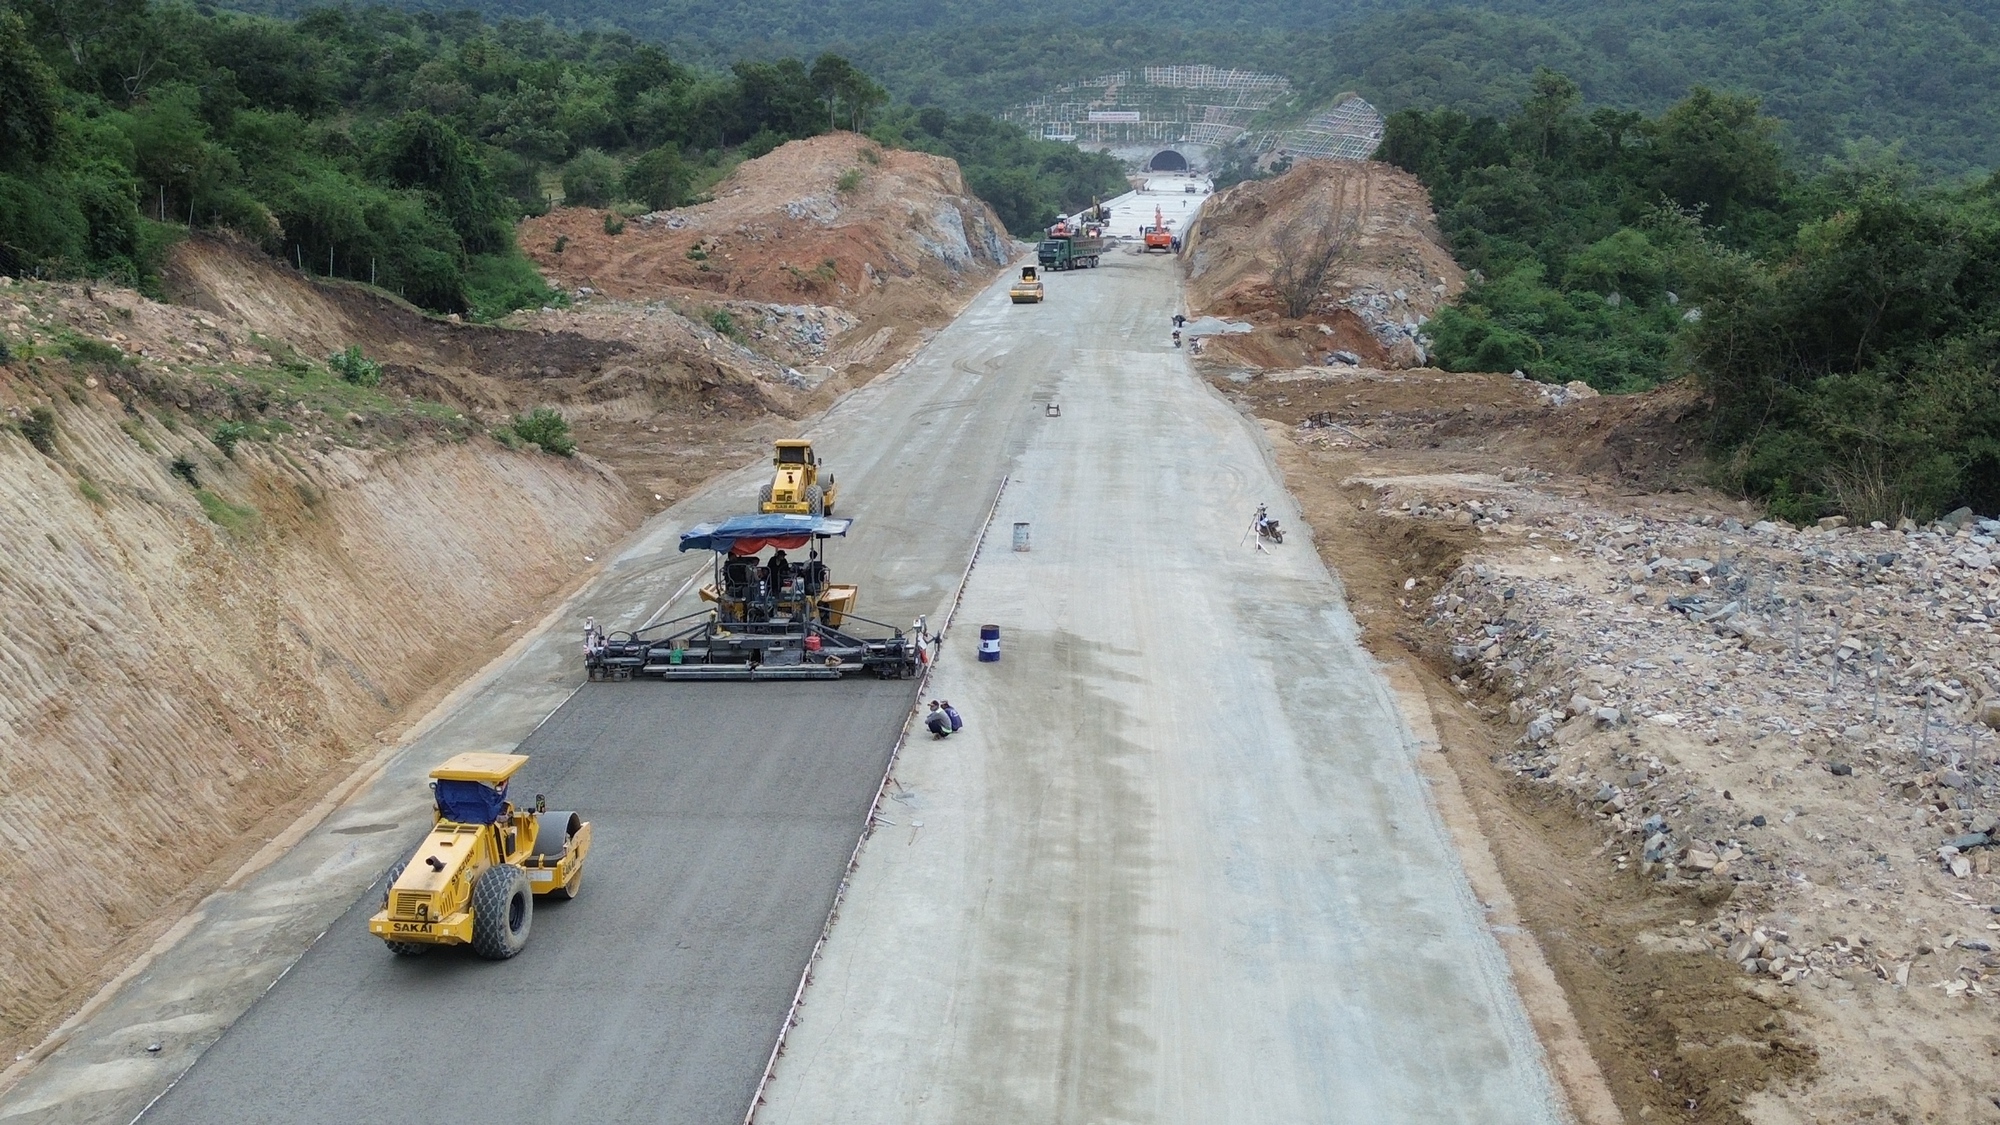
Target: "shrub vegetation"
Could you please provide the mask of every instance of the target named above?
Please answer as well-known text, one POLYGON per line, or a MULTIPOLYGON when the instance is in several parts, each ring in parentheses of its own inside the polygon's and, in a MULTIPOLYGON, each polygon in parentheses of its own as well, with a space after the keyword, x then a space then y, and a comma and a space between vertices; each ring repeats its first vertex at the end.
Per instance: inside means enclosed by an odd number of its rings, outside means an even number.
POLYGON ((565 457, 573 456, 577 448, 569 424, 561 413, 551 408, 537 408, 517 417, 510 428, 519 440, 536 445, 546 452, 565 457))
POLYGON ((346 382, 363 387, 375 387, 381 383, 381 364, 367 358, 358 344, 350 344, 347 348, 328 357, 329 366, 346 382))
POLYGON ((2000 509, 2000 269, 2000 175, 1958 185, 1923 185, 1910 167, 1879 151, 1804 167, 1782 154, 1775 125, 1752 98, 1698 88, 1656 117, 1604 108, 1586 110, 1575 83, 1544 70, 1520 110, 1504 120, 1447 110, 1393 114, 1379 156, 1415 173, 1431 188, 1443 231, 1460 261, 1477 272, 1465 294, 1428 323, 1440 363, 1458 370, 1520 370, 1549 381, 1583 380, 1608 391, 1638 390, 1683 373, 1699 379, 1708 396, 1713 448, 1726 480, 1793 520, 1839 511, 1864 520, 1931 515, 1966 502, 1986 512, 2000 509))

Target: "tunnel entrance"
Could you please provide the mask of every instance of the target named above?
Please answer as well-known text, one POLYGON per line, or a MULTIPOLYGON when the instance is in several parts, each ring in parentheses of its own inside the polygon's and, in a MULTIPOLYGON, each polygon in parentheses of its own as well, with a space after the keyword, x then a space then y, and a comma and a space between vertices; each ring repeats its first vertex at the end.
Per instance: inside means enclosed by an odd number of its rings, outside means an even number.
POLYGON ((1166 149, 1154 154, 1147 164, 1146 171, 1175 172, 1185 172, 1189 170, 1189 164, 1184 155, 1174 150, 1166 149))

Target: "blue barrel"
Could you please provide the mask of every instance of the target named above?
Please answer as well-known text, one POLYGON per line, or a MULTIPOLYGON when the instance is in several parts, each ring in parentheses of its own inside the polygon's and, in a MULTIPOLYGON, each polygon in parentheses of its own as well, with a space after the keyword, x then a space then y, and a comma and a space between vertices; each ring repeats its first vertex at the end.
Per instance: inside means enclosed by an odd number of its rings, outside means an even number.
POLYGON ((982 662, 998 662, 1000 658, 1000 627, 994 624, 981 625, 978 648, 978 659, 982 662))

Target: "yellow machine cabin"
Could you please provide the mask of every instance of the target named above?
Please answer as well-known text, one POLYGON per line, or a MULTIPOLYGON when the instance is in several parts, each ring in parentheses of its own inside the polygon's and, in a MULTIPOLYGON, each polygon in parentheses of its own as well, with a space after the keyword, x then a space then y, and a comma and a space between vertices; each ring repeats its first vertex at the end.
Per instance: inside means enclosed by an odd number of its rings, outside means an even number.
POLYGON ((591 839, 591 825, 574 812, 548 810, 538 794, 533 811, 517 809, 506 797, 509 781, 529 759, 523 755, 473 752, 456 755, 431 772, 434 806, 434 826, 410 859, 390 870, 383 906, 369 921, 370 932, 383 938, 391 952, 405 956, 421 955, 437 945, 470 945, 479 956, 498 960, 512 957, 525 947, 532 920, 535 895, 553 895, 568 900, 578 894, 591 839))
POLYGON ((803 439, 782 439, 775 442, 773 481, 762 489, 759 512, 821 516, 834 512, 838 484, 823 464, 816 461, 811 441, 803 439))
POLYGON ((1038 275, 1038 267, 1026 266, 1022 268, 1020 278, 1010 287, 1010 298, 1013 303, 1041 303, 1044 299, 1044 284, 1038 275))

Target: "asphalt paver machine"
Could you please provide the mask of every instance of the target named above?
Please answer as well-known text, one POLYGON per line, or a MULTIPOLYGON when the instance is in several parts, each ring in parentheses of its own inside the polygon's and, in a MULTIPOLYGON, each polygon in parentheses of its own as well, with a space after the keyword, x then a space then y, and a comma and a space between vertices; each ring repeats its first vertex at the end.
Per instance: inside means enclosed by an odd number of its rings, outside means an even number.
POLYGON ((591 618, 585 626, 584 653, 587 672, 591 680, 627 680, 636 677, 700 680, 834 679, 865 671, 882 678, 914 677, 925 643, 921 619, 909 631, 855 615, 858 587, 832 581, 826 564, 827 541, 847 535, 852 519, 805 515, 760 513, 693 527, 681 536, 680 551, 705 550, 713 552, 712 580, 699 592, 705 609, 632 631, 605 631, 591 618))

